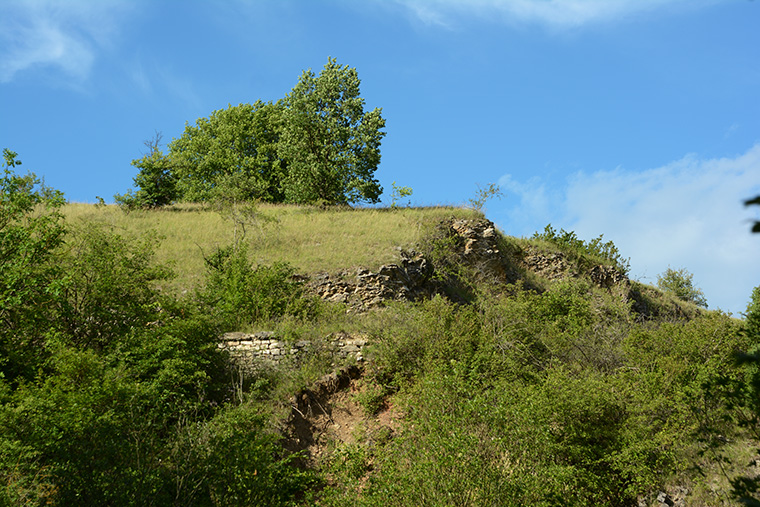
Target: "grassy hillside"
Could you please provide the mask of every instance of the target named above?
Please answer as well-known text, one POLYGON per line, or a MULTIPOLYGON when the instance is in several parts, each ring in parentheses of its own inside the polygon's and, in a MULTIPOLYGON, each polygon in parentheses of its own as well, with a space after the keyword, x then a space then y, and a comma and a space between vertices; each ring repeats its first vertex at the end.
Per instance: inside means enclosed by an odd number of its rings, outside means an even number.
MULTIPOLYGON (((409 248, 419 243, 424 235, 440 220, 447 217, 476 218, 479 214, 469 209, 448 207, 383 209, 343 209, 325 210, 308 206, 264 205, 257 207, 264 218, 246 225, 244 242, 248 245, 251 261, 258 264, 287 262, 301 273, 332 272, 359 267, 373 268, 396 259, 398 247, 409 248)), ((156 261, 170 264, 177 275, 169 287, 179 291, 197 287, 204 275, 203 255, 209 255, 217 248, 232 243, 235 236, 235 222, 208 208, 198 205, 178 205, 152 211, 138 210, 126 214, 116 206, 98 206, 71 202, 62 209, 71 224, 98 222, 111 226, 117 230, 135 234, 145 234, 157 238, 156 261)))
MULTIPOLYGON (((625 277, 625 261, 613 246, 548 234, 537 238, 508 238, 472 210, 441 208, 387 210, 262 206, 257 211, 268 219, 248 225, 241 249, 224 249, 240 236, 240 226, 201 206, 126 213, 112 206, 69 204, 62 209, 68 229, 60 245, 46 239, 49 256, 24 257, 26 250, 7 250, 24 262, 8 264, 24 275, 6 277, 27 292, 0 292, 9 304, 0 341, 5 357, 0 363, 0 505, 283 505, 366 506, 679 505, 706 506, 739 505, 729 481, 755 474, 753 433, 739 423, 752 414, 751 370, 735 366, 735 353, 749 349, 756 340, 742 321, 697 307, 625 277), (266 331, 303 352, 274 363, 253 359, 242 367, 217 346, 222 332, 266 331), (337 284, 352 293, 370 280, 398 292, 368 309, 318 299, 297 275, 351 272, 337 284), (364 361, 331 353, 336 337, 362 337, 364 361), (377 273, 381 264, 401 265, 403 284, 421 283, 414 291, 401 289, 392 272, 377 273), (402 263, 399 248, 424 255, 402 263), (164 265, 169 263, 177 276, 165 279, 164 265)), ((31 242, 35 235, 14 237, 31 242)))

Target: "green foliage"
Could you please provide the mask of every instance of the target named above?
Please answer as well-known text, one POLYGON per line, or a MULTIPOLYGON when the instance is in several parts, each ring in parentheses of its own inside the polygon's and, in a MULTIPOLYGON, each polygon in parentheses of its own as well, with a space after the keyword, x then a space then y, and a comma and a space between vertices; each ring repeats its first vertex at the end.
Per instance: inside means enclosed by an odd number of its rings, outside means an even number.
MULTIPOLYGON (((249 405, 234 405, 227 359, 216 344, 224 325, 191 301, 178 301, 161 296, 155 283, 170 274, 165 267, 155 264, 152 257, 153 240, 135 239, 95 223, 64 230, 57 210, 63 201, 59 193, 37 188, 34 176, 18 177, 10 170, 19 164, 12 152, 6 150, 6 166, 0 196, 0 246, 2 250, 0 278, 2 362, 0 372, 0 505, 203 505, 290 505, 295 495, 312 481, 311 475, 294 468, 269 424, 269 412, 249 405)), ((263 290, 282 290, 290 296, 295 290, 281 288, 289 283, 285 268, 272 273, 255 271, 263 290)))
MULTIPOLYGON (((736 354, 736 368, 723 374, 718 381, 709 384, 712 397, 718 397, 730 409, 738 426, 745 429, 755 440, 760 440, 760 287, 754 287, 745 317, 745 325, 744 332, 749 343, 743 352, 736 354)), ((732 480, 732 493, 742 504, 753 506, 760 505, 760 481, 755 474, 741 474, 732 480)), ((713 443, 716 435, 722 435, 725 430, 722 426, 717 428, 713 425, 706 425, 705 430, 713 443)))
MULTIPOLYGON (((136 193, 129 189, 126 194, 114 195, 115 202, 127 212, 137 208, 153 209, 170 204, 177 198, 176 177, 172 170, 172 161, 162 153, 159 147, 162 135, 157 132, 154 138, 144 143, 150 151, 140 159, 133 160, 131 164, 141 170, 134 178, 134 184, 137 188, 136 193)), ((103 198, 98 198, 101 203, 103 198)))
POLYGON ((135 196, 139 206, 145 208, 156 208, 170 204, 177 198, 176 183, 176 177, 171 169, 171 161, 158 150, 150 155, 145 156, 141 159, 131 163, 141 171, 134 177, 134 183, 139 189, 135 196))
POLYGON ((760 343, 760 286, 756 286, 753 290, 750 298, 745 315, 746 329, 748 336, 760 343))
POLYGON ((62 223, 60 209, 64 202, 62 194, 38 185, 39 181, 34 174, 19 176, 12 171, 21 164, 15 152, 3 149, 4 162, 3 173, 0 179, 0 376, 9 380, 32 375, 44 357, 44 350, 40 347, 45 330, 46 314, 54 296, 51 285, 61 271, 52 261, 56 250, 63 241, 65 229, 62 223))
POLYGON ((233 176, 244 200, 260 200, 266 202, 282 202, 281 183, 285 169, 285 163, 277 153, 280 137, 280 126, 283 109, 281 102, 275 104, 258 101, 253 104, 242 104, 215 111, 207 118, 199 118, 194 125, 187 125, 181 137, 173 140, 169 145, 169 156, 173 165, 173 172, 177 179, 177 189, 181 198, 187 201, 205 201, 211 199, 213 190, 227 177, 233 176))
POLYGON ((364 112, 364 101, 359 94, 360 81, 355 69, 339 65, 336 60, 331 58, 317 77, 311 70, 304 71, 296 85, 284 100, 283 127, 277 153, 288 162, 288 171, 282 183, 286 201, 296 203, 309 203, 346 204, 362 202, 378 203, 382 189, 374 175, 380 160, 380 145, 385 125, 380 109, 364 112))
POLYGON ((215 111, 207 118, 200 118, 169 144, 169 153, 165 157, 157 148, 158 140, 149 143, 150 154, 132 163, 141 170, 135 180, 138 191, 115 196, 118 203, 128 210, 138 207, 158 207, 178 199, 192 202, 207 201, 219 197, 219 186, 227 186, 233 180, 237 192, 244 201, 281 202, 334 205, 364 202, 377 203, 382 190, 374 175, 380 160, 380 145, 385 125, 380 109, 364 112, 364 101, 359 94, 359 79, 355 69, 340 65, 330 58, 318 77, 310 70, 304 72, 296 85, 284 99, 276 103, 257 101, 253 104, 242 104, 215 111))
POLYGON ((210 203, 212 208, 224 218, 232 221, 234 225, 233 244, 237 245, 245 238, 249 226, 257 226, 262 238, 265 226, 276 222, 275 218, 261 211, 256 201, 251 200, 247 193, 248 183, 248 177, 242 173, 234 173, 221 177, 210 193, 210 203))
POLYGON ((51 305, 55 317, 53 326, 70 343, 80 347, 109 347, 112 342, 132 330, 145 326, 155 319, 160 307, 160 300, 156 283, 171 278, 171 271, 165 266, 156 265, 152 262, 155 239, 130 238, 91 223, 70 233, 65 252, 59 263, 63 270, 62 276, 52 285, 57 295, 56 301, 51 305))
POLYGON ((393 191, 391 195, 391 208, 396 210, 398 201, 407 197, 411 196, 413 192, 412 188, 407 186, 397 186, 395 180, 392 184, 393 191))
POLYGON ((378 327, 372 333, 374 345, 372 349, 372 359, 377 366, 376 374, 378 383, 392 390, 397 390, 425 370, 427 364, 444 362, 473 353, 479 330, 476 310, 472 307, 459 306, 437 295, 431 300, 423 301, 415 305, 398 308, 396 312, 389 312, 377 323, 378 327))
POLYGON ((535 232, 532 238, 549 242, 559 247, 566 253, 572 256, 578 261, 583 263, 603 261, 608 262, 626 274, 630 271, 630 260, 623 258, 619 251, 612 241, 603 242, 603 235, 588 242, 579 239, 573 230, 569 232, 561 229, 558 233, 549 223, 542 233, 535 232))
POLYGON ((725 421, 726 411, 705 386, 731 366, 731 352, 743 344, 738 322, 722 314, 705 314, 689 321, 660 325, 631 323, 624 305, 614 298, 604 299, 587 282, 571 279, 553 284, 542 294, 528 292, 517 286, 478 300, 475 305, 459 306, 438 298, 412 306, 389 305, 372 334, 368 376, 381 393, 395 392, 388 402, 404 411, 404 426, 368 459, 374 467, 360 471, 368 486, 355 492, 348 483, 324 494, 326 505, 625 505, 652 491, 672 474, 686 471, 701 420, 725 421))
MULTIPOLYGON (((688 464, 699 451, 722 452, 721 440, 744 437, 760 429, 760 372, 757 348, 760 289, 754 290, 744 323, 719 312, 702 311, 678 321, 636 321, 621 293, 599 289, 581 277, 549 282, 538 293, 520 284, 487 287, 451 254, 454 238, 440 234, 424 245, 447 276, 462 277, 460 304, 440 296, 413 303, 393 302, 381 311, 347 315, 345 306, 318 304, 305 295, 303 282, 288 264, 253 265, 242 240, 209 256, 206 287, 183 300, 161 293, 158 286, 170 272, 153 259, 154 242, 96 223, 64 228, 59 217, 60 195, 36 186, 35 178, 15 176, 16 155, 7 151, 0 206, 0 466, 0 505, 278 505, 368 506, 381 505, 630 505, 660 490, 663 484, 688 480, 688 464), (299 467, 301 455, 288 454, 279 435, 293 395, 334 368, 327 336, 338 331, 367 333, 369 342, 361 387, 354 397, 369 417, 388 407, 401 416, 380 430, 330 447, 311 471, 299 467), (242 376, 217 345, 220 333, 250 325, 271 327, 286 340, 308 339, 313 346, 302 360, 242 376), (734 351, 748 351, 734 368, 734 351)), ((598 240, 587 243, 548 227, 544 238, 588 262, 621 262, 615 246, 598 240)), ((248 201, 244 172, 222 176, 210 194, 246 225, 258 219, 234 208, 248 201)), ((738 478, 735 492, 748 502, 755 493, 755 477, 738 478)), ((404 217, 411 210, 400 210, 385 217, 404 217)))
POLYGON ((684 268, 676 270, 669 268, 663 273, 657 276, 657 285, 661 290, 674 295, 680 300, 690 302, 704 308, 708 307, 706 299, 702 290, 693 286, 693 275, 684 268))
POLYGON ((298 469, 291 463, 296 456, 284 455, 276 435, 266 428, 267 422, 265 414, 257 406, 246 404, 234 407, 227 407, 205 423, 198 425, 184 425, 179 428, 179 435, 169 457, 169 466, 178 480, 177 505, 240 506, 259 505, 280 506, 293 505, 293 497, 314 481, 312 473, 298 469))
POLYGON ((471 207, 478 212, 482 212, 484 206, 487 201, 495 197, 500 199, 504 195, 499 186, 493 183, 489 183, 484 189, 478 185, 475 198, 467 199, 471 207))
POLYGON ((237 249, 230 247, 218 249, 211 257, 207 258, 208 274, 206 286, 200 295, 205 306, 221 317, 232 327, 278 318, 286 315, 307 316, 313 307, 312 301, 304 296, 303 282, 294 277, 294 271, 288 264, 276 263, 270 266, 262 265, 253 268, 247 257, 247 249, 242 245, 237 249))

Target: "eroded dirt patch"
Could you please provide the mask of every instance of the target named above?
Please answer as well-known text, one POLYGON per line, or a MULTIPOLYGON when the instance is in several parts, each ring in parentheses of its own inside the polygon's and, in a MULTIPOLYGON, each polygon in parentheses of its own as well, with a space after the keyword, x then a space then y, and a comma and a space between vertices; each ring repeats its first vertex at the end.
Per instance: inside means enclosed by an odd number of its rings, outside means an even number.
POLYGON ((304 456, 301 465, 308 467, 319 467, 324 464, 334 450, 348 444, 372 445, 374 440, 390 438, 399 429, 401 412, 384 402, 376 414, 368 416, 366 408, 359 403, 359 396, 366 387, 363 381, 364 370, 359 366, 350 366, 329 375, 322 379, 310 388, 303 390, 291 399, 291 413, 286 422, 285 437, 285 447, 292 452, 302 452, 304 456))

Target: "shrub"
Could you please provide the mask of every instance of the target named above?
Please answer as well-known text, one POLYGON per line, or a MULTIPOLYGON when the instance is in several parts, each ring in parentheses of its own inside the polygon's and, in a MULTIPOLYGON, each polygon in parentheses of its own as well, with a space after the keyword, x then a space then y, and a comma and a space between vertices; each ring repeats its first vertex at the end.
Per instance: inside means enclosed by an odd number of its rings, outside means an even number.
POLYGON ((707 308, 708 306, 707 301, 702 290, 693 286, 693 275, 684 268, 676 270, 668 268, 665 272, 657 276, 657 285, 661 290, 674 295, 682 301, 690 302, 702 307, 707 308))
POLYGON ((154 248, 154 239, 127 237, 95 224, 91 224, 76 229, 70 234, 65 253, 59 260, 66 274, 54 283, 54 289, 58 297, 53 305, 55 320, 51 326, 61 332, 71 343, 81 347, 105 348, 133 329, 145 326, 155 318, 160 305, 160 298, 156 282, 168 279, 172 276, 170 268, 153 262, 154 248))
MULTIPOLYGON (((397 186, 395 180, 392 184, 393 191, 391 195, 391 208, 396 210, 398 201, 407 197, 411 196, 413 192, 412 188, 407 186, 397 186)), ((407 206, 410 204, 407 202, 407 206)))
POLYGON ((500 199, 504 195, 499 186, 493 183, 489 183, 484 189, 478 185, 478 189, 476 192, 476 197, 468 199, 471 208, 478 212, 482 212, 484 206, 487 201, 495 197, 500 199))
POLYGON ((292 315, 304 317, 310 314, 316 304, 313 299, 305 296, 303 288, 303 281, 297 278, 292 267, 285 263, 276 263, 269 266, 265 265, 253 266, 248 260, 246 247, 242 245, 236 249, 230 247, 218 249, 213 255, 205 259, 208 268, 206 287, 200 292, 200 298, 203 304, 225 320, 230 327, 239 326, 259 321, 279 318, 285 315, 292 315))
POLYGON ((64 202, 62 194, 39 185, 39 181, 33 173, 21 177, 13 171, 20 163, 15 152, 3 149, 4 162, 0 180, 0 323, 0 375, 13 382, 17 377, 31 379, 44 359, 45 352, 41 344, 50 317, 49 308, 55 299, 55 292, 50 286, 60 274, 60 268, 55 261, 55 255, 64 239, 65 230, 60 209, 64 202))

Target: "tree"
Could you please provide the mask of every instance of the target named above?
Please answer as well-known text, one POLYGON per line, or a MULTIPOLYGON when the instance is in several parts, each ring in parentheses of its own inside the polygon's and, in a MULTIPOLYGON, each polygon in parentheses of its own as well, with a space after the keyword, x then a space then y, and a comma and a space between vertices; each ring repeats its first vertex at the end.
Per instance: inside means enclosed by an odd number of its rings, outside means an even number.
POLYGON ((699 306, 706 308, 708 307, 706 299, 702 290, 693 286, 693 275, 684 268, 676 270, 669 268, 663 273, 658 275, 657 286, 662 290, 673 294, 681 300, 694 303, 699 306))
POLYGON ((283 113, 283 126, 278 153, 288 162, 288 172, 282 183, 286 201, 298 203, 323 202, 329 204, 344 204, 362 202, 378 203, 383 189, 373 175, 380 161, 380 146, 385 122, 378 108, 368 112, 364 112, 364 101, 359 95, 360 80, 355 69, 339 65, 335 59, 330 58, 318 77, 310 70, 303 72, 297 84, 284 100, 286 107, 283 113))
POLYGON ((239 181, 245 181, 245 187, 241 189, 248 199, 270 202, 281 202, 283 198, 280 187, 285 165, 277 153, 280 120, 283 104, 258 101, 253 104, 242 104, 215 111, 207 118, 199 118, 194 125, 186 125, 184 133, 169 144, 169 156, 171 160, 173 173, 178 179, 177 186, 181 199, 191 201, 204 201, 209 199, 213 190, 224 177, 236 175, 239 181))
POLYGON ((156 132, 155 137, 144 142, 149 151, 140 159, 133 160, 131 164, 141 170, 133 179, 134 183, 138 190, 134 193, 130 190, 126 194, 113 196, 116 202, 129 208, 140 207, 145 208, 156 208, 170 204, 177 198, 176 177, 173 173, 171 160, 163 154, 159 147, 162 137, 161 133, 156 132))

